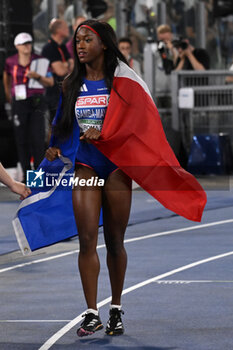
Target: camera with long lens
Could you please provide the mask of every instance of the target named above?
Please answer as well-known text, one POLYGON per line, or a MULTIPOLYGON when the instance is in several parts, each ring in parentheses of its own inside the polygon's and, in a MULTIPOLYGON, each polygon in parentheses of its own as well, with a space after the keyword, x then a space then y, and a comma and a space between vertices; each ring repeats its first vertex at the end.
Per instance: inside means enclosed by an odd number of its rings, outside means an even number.
POLYGON ((173 40, 172 43, 175 48, 181 48, 182 50, 186 50, 188 48, 188 44, 184 39, 180 38, 180 39, 173 40))
POLYGON ((157 46, 158 51, 161 53, 162 53, 166 52, 167 48, 166 50, 166 43, 165 45, 164 41, 160 40, 162 41, 158 41, 157 46))
POLYGON ((169 58, 170 54, 168 49, 164 41, 163 42, 162 40, 157 42, 157 49, 160 54, 162 61, 164 70, 166 75, 170 75, 172 70, 174 69, 174 67, 173 60, 169 58))

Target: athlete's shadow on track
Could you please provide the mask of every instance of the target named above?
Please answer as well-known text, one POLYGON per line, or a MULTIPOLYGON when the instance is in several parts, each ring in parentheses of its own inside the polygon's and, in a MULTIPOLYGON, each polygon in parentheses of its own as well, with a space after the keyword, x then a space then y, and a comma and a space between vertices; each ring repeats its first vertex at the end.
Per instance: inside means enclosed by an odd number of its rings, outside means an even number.
MULTIPOLYGON (((136 350, 174 350, 178 348, 170 347, 158 347, 138 345, 128 345, 130 346, 124 345, 120 346, 110 345, 111 341, 111 338, 110 340, 103 338, 104 339, 100 339, 94 338, 96 339, 83 339, 72 344, 54 344, 53 349, 56 350, 72 350, 85 348, 89 350, 89 349, 94 350, 99 347, 99 346, 104 348, 102 349, 113 350, 131 349, 136 350), (80 348, 80 343, 84 346, 80 348)), ((28 350, 37 349, 39 348, 39 344, 20 343, 16 344, 4 343, 0 343, 0 349, 3 350, 28 350)))
POLYGON ((95 349, 99 347, 108 350, 120 350, 124 349, 143 350, 174 350, 178 348, 174 347, 162 347, 150 346, 146 346, 141 342, 139 342, 136 338, 125 335, 124 335, 120 337, 122 343, 122 339, 124 338, 124 345, 115 345, 111 344, 113 340, 117 338, 118 337, 111 337, 106 335, 102 338, 88 338, 80 339, 79 342, 85 346, 89 345, 88 349, 95 349))

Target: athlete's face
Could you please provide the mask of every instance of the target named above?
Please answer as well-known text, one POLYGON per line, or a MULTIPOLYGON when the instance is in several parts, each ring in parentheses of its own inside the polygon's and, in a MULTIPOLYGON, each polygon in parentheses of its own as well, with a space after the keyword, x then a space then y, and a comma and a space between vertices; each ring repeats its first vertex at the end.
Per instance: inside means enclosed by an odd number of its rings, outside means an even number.
POLYGON ((105 47, 102 42, 100 38, 97 35, 87 28, 83 27, 82 27, 77 31, 76 38, 76 49, 78 57, 81 63, 85 63, 89 64, 99 59, 104 57, 104 53, 105 47))

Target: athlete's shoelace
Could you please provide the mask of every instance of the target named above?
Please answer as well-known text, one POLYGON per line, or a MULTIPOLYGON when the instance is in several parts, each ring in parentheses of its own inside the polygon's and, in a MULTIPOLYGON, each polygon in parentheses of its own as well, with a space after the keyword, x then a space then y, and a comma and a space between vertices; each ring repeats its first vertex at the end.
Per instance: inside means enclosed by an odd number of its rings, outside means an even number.
POLYGON ((83 313, 82 317, 86 317, 85 318, 82 323, 81 326, 86 326, 84 327, 93 326, 96 321, 97 317, 94 314, 94 318, 92 313, 90 313, 86 314, 88 313, 84 314, 83 313))
POLYGON ((122 324, 121 315, 122 314, 124 314, 124 310, 112 309, 110 313, 110 317, 109 322, 110 326, 114 328, 115 327, 117 326, 119 322, 122 324))

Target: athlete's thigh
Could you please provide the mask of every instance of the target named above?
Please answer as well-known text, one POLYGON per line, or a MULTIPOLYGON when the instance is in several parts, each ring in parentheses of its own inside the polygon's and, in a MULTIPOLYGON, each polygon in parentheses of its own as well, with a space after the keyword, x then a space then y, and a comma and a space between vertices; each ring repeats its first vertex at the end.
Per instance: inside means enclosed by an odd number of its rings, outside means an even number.
POLYGON ((110 174, 105 184, 103 194, 103 211, 104 227, 105 235, 111 236, 118 235, 122 236, 123 240, 124 233, 128 222, 130 211, 131 206, 132 186, 132 182, 130 178, 119 169, 111 174, 110 174))
POLYGON ((78 180, 76 185, 73 187, 72 197, 74 213, 78 231, 80 235, 84 232, 89 232, 98 231, 100 211, 101 209, 101 201, 102 197, 101 188, 96 186, 87 185, 87 181, 91 179, 92 177, 96 178, 96 174, 94 170, 85 166, 79 165, 75 171, 75 176, 78 180), (83 186, 85 180, 86 181, 86 185, 83 186))

